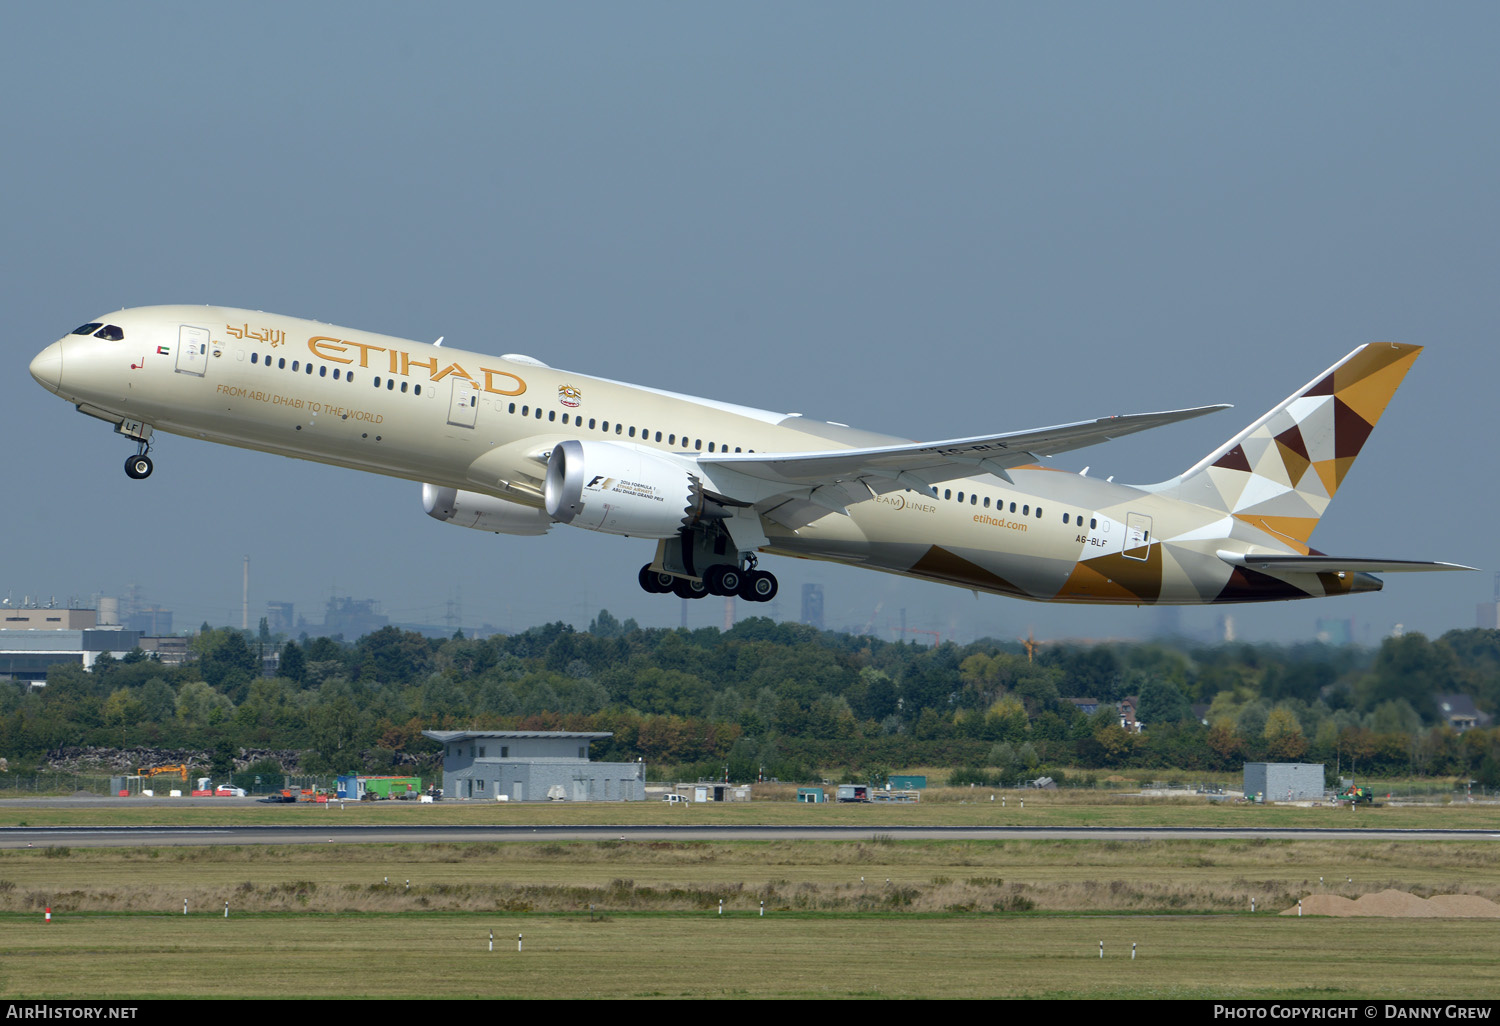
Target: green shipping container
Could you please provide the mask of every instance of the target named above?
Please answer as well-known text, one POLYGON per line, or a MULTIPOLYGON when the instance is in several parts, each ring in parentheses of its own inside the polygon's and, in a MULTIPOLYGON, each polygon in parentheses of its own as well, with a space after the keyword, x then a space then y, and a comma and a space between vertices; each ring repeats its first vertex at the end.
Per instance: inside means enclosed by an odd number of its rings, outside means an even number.
POLYGON ((365 791, 374 793, 385 799, 393 798, 408 794, 417 795, 421 793, 422 783, 420 777, 362 777, 365 791))

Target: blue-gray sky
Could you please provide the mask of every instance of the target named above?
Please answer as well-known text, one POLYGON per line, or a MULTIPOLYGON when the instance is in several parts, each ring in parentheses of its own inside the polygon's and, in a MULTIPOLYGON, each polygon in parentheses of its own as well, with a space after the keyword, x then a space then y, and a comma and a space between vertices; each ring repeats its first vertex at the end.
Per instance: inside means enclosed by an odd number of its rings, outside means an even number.
MULTIPOLYGON (((3 595, 118 595, 132 581, 185 624, 239 622, 242 556, 252 557, 251 621, 275 598, 318 620, 329 593, 376 597, 394 618, 438 620, 456 597, 467 623, 587 622, 601 606, 652 626, 678 623, 679 600, 644 595, 634 581, 651 545, 560 527, 545 539, 493 537, 423 517, 419 485, 162 436, 149 482, 124 477, 125 442, 43 391, 25 373, 30 356, 80 322, 122 306, 197 301, 270 310, 484 351, 528 353, 556 366, 926 439, 1024 428, 1115 413, 1230 401, 1236 410, 1074 454, 1057 465, 1144 483, 1176 474, 1359 343, 1394 339, 1427 346, 1312 540, 1332 554, 1457 560, 1484 573, 1389 577, 1383 594, 1269 606, 1182 610, 1182 627, 1207 632, 1229 611, 1242 638, 1309 639, 1317 617, 1354 618, 1365 641, 1399 624, 1431 633, 1468 625, 1492 591, 1496 292, 1500 7, 1475 3, 1177 4, 289 4, 28 4, 8 9, 0 36, 0 147, 6 424, 3 595)), ((840 567, 774 558, 783 617, 796 618, 802 582, 823 583, 829 626, 897 623, 968 637, 1138 636, 1158 624, 1157 612, 1030 604, 840 567)), ((690 624, 720 624, 720 600, 691 606, 690 624)))

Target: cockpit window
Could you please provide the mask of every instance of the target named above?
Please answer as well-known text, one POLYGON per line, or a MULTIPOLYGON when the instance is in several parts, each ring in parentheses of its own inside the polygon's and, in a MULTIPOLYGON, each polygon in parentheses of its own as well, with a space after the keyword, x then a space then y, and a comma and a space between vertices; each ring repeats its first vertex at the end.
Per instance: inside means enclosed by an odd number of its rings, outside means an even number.
POLYGON ((118 341, 123 340, 124 336, 122 329, 117 326, 107 324, 94 333, 94 337, 109 341, 118 341))
POLYGON ((84 335, 90 335, 103 326, 101 322, 91 322, 82 325, 74 330, 71 334, 84 335))

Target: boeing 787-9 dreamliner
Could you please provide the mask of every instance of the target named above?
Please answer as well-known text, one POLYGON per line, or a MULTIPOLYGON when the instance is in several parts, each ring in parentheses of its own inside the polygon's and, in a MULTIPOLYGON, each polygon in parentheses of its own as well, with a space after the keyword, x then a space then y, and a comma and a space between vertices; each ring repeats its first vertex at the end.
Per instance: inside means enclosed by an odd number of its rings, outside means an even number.
POLYGON ((152 440, 164 432, 423 482, 423 504, 430 517, 464 527, 505 534, 540 535, 559 525, 653 541, 654 552, 637 577, 646 592, 767 601, 777 593, 776 577, 758 566, 761 553, 828 560, 1029 600, 1087 603, 1188 604, 1290 599, 1379 590, 1379 572, 1472 569, 1448 563, 1330 557, 1309 546, 1310 535, 1421 348, 1393 343, 1362 345, 1174 479, 1142 486, 1041 467, 1043 458, 1225 408, 1217 406, 1128 415, 979 437, 913 442, 792 414, 782 414, 556 369, 528 356, 488 355, 261 312, 202 306, 161 306, 124 310, 84 324, 38 354, 29 367, 37 382, 135 443, 125 473, 140 480, 152 475, 152 440))

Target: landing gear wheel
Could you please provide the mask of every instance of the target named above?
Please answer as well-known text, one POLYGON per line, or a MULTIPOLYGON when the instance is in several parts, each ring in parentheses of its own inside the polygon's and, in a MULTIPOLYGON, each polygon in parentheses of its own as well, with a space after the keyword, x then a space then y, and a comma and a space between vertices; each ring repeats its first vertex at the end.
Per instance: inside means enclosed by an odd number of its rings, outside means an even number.
POLYGON ((724 566, 719 568, 718 583, 720 590, 714 593, 726 596, 737 595, 740 591, 745 577, 744 573, 734 566, 724 566))
POLYGON ((743 579, 739 592, 740 597, 753 602, 767 602, 774 598, 778 591, 778 583, 774 575, 765 571, 752 570, 744 574, 743 579))
POLYGON ((675 579, 669 574, 653 571, 649 563, 642 567, 638 575, 638 582, 643 590, 652 594, 665 594, 671 592, 675 579))
POLYGON ((683 599, 697 599, 708 595, 707 587, 701 582, 697 582, 684 578, 676 578, 671 589, 674 594, 683 599))
POLYGON ((717 596, 732 596, 738 594, 743 575, 737 567, 725 564, 717 564, 704 571, 703 580, 709 594, 717 596))
POLYGON ((149 477, 153 470, 153 463, 149 456, 142 454, 129 457, 124 464, 127 476, 133 479, 143 479, 149 477))

